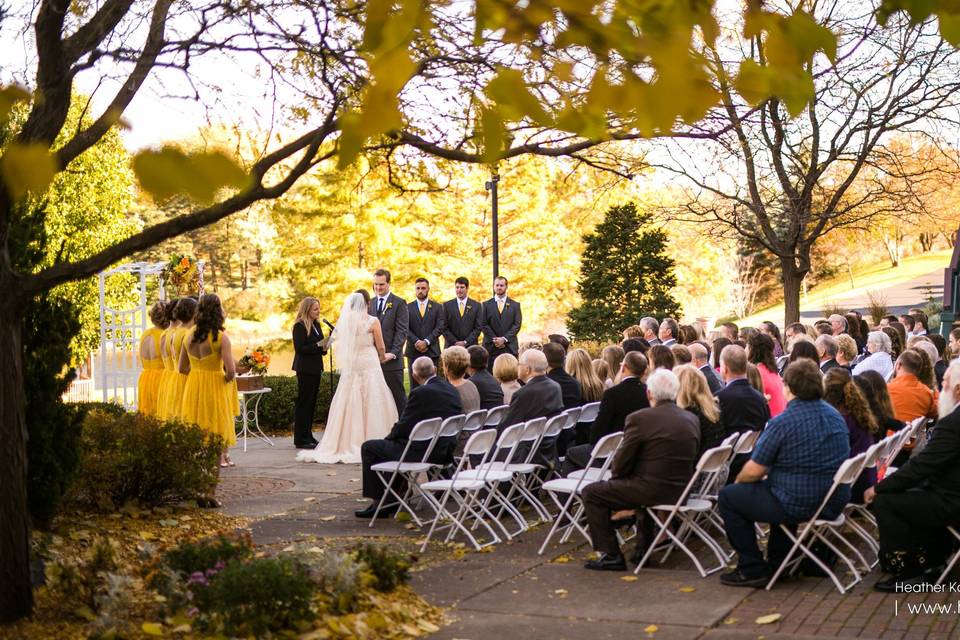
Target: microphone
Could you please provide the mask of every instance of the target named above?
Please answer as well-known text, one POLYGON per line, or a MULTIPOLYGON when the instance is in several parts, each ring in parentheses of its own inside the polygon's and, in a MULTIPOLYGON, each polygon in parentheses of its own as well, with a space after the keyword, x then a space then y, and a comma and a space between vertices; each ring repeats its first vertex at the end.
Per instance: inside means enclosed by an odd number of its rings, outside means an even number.
POLYGON ((325 317, 322 321, 331 331, 331 332, 335 330, 335 326, 328 321, 325 317))

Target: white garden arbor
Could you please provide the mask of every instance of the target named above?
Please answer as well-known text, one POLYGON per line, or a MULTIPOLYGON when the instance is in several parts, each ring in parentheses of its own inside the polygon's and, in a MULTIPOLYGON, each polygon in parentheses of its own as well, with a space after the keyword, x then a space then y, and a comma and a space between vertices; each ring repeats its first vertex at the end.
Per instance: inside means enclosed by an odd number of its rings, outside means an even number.
MULTIPOLYGON (((116 401, 132 411, 137 409, 137 381, 142 367, 139 356, 139 345, 143 332, 150 326, 148 292, 148 279, 158 278, 158 300, 166 300, 165 275, 169 263, 161 262, 131 262, 104 271, 99 274, 100 329, 100 362, 94 373, 104 402, 116 401), (122 275, 132 276, 137 279, 138 299, 136 306, 128 309, 117 309, 107 305, 106 286, 108 278, 122 275)), ((197 295, 202 295, 204 261, 197 261, 197 295)))

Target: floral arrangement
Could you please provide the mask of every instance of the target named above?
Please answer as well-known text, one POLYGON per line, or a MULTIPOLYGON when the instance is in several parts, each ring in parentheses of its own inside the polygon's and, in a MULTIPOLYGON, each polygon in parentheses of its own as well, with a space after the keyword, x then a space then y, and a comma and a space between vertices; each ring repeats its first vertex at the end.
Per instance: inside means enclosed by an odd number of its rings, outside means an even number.
POLYGON ((178 291, 182 290, 185 286, 188 290, 195 285, 198 279, 198 264, 196 260, 184 255, 176 254, 168 262, 165 268, 165 276, 169 284, 178 291))
POLYGON ((252 373, 256 375, 263 375, 267 372, 270 361, 270 354, 262 347, 258 347, 251 352, 245 354, 237 363, 237 369, 242 373, 252 373))

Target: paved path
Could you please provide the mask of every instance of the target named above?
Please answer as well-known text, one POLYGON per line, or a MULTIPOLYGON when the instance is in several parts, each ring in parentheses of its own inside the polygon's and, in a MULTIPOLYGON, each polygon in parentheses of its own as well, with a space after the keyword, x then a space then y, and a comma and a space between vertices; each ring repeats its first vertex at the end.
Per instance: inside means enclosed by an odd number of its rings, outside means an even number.
MULTIPOLYGON (((866 313, 869 305, 868 290, 872 292, 879 291, 885 299, 889 312, 895 315, 906 313, 910 307, 924 307, 931 297, 940 302, 943 295, 943 267, 907 281, 884 287, 857 288, 851 292, 834 295, 829 298, 829 304, 848 309, 858 309, 866 313)), ((801 298, 801 318, 806 319, 816 319, 821 317, 824 304, 804 305, 801 298)))
MULTIPOLYGON (((637 581, 622 580, 631 574, 589 572, 581 566, 590 549, 577 538, 565 546, 552 545, 543 557, 536 554, 546 530, 540 526, 483 554, 450 545, 432 544, 421 557, 411 583, 428 601, 447 608, 450 624, 431 637, 441 640, 539 640, 628 638, 745 640, 837 636, 883 639, 949 638, 960 632, 960 593, 896 596, 874 593, 870 587, 878 576, 874 573, 851 593, 841 597, 826 579, 802 578, 783 583, 770 591, 722 587, 715 575, 702 580, 686 559, 674 554, 665 566, 642 571, 637 581), (951 604, 950 612, 909 614, 908 605, 951 604), (774 624, 758 625, 754 620, 771 612, 782 615, 774 624)), ((282 438, 272 447, 252 441, 245 454, 239 446, 230 453, 238 465, 222 473, 220 495, 227 513, 251 517, 253 538, 258 544, 282 546, 304 541, 348 547, 367 537, 415 553, 423 533, 395 520, 378 521, 373 529, 351 514, 368 503, 359 496, 359 465, 296 464, 291 438, 282 438)))

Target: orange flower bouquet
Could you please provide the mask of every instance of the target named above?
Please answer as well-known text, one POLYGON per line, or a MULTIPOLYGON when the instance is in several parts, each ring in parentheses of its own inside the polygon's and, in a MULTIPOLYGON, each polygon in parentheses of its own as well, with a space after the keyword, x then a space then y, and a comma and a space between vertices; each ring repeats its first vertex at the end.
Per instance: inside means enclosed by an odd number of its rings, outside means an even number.
POLYGON ((241 374, 246 373, 251 373, 255 375, 263 375, 267 372, 270 361, 270 355, 263 347, 259 347, 247 353, 237 361, 237 369, 241 374))
POLYGON ((184 255, 176 254, 168 262, 165 268, 164 273, 165 279, 171 289, 175 290, 178 295, 182 294, 187 294, 198 288, 198 264, 196 260, 184 255))

